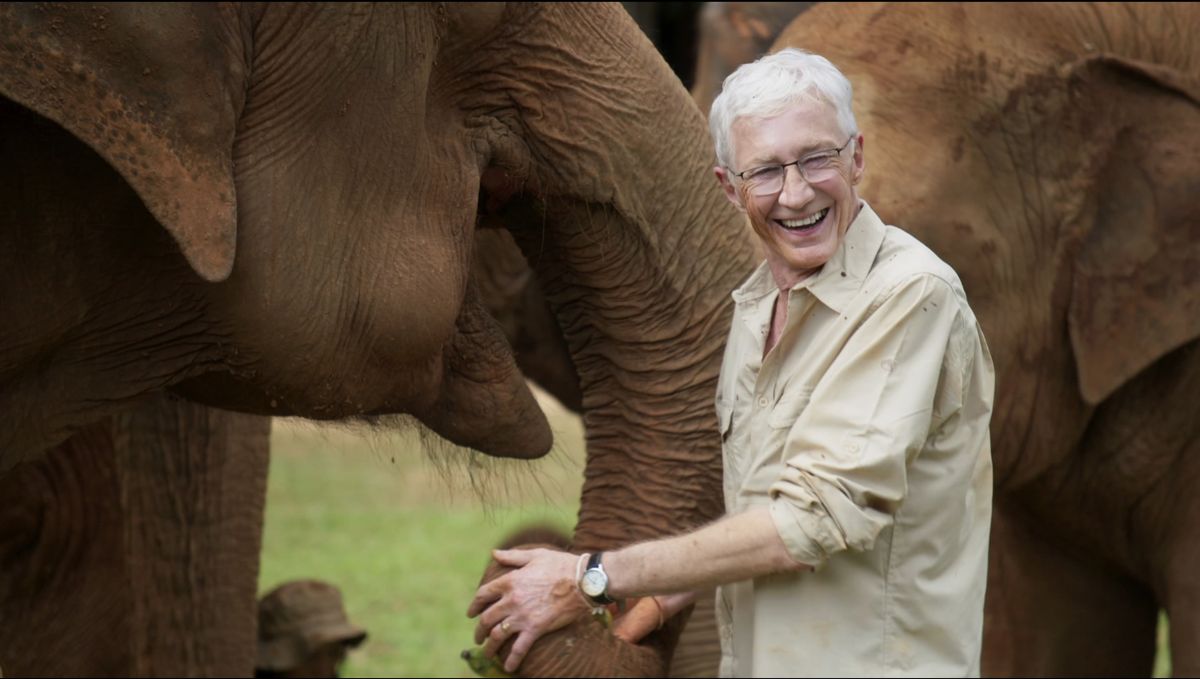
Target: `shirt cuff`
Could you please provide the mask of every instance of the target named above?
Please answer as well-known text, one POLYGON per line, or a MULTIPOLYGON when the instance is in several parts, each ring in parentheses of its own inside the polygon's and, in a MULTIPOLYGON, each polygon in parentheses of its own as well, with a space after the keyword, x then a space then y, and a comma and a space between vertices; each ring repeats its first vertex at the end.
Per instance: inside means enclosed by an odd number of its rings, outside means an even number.
POLYGON ((786 483, 777 483, 769 490, 772 499, 768 507, 777 532, 791 557, 796 561, 818 568, 831 556, 847 547, 841 532, 821 501, 806 480, 796 474, 797 478, 789 478, 786 483))

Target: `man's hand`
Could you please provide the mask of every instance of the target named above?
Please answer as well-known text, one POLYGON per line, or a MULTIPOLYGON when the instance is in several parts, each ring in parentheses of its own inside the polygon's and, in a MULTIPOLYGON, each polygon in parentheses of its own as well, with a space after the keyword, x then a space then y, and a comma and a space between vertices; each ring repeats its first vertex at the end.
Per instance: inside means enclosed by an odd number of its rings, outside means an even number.
POLYGON ((498 563, 517 569, 480 586, 467 611, 468 617, 480 616, 475 635, 475 643, 484 643, 484 655, 491 658, 511 637, 515 637, 504 665, 505 672, 514 673, 534 642, 543 635, 566 626, 589 611, 574 579, 578 556, 569 553, 543 549, 527 550, 493 550, 493 557, 498 563))

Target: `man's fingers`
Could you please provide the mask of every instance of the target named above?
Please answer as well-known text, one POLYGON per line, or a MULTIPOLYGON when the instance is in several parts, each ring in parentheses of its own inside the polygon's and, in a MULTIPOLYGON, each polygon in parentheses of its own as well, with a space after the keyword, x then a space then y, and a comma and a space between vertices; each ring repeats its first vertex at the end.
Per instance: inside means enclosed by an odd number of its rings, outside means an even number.
POLYGON ((479 617, 479 626, 489 631, 495 626, 501 623, 508 616, 508 612, 505 607, 501 605, 501 602, 498 602, 484 611, 479 617))
POLYGON ((505 671, 510 674, 515 673, 520 664, 534 642, 538 637, 531 632, 521 632, 512 645, 504 665, 505 671))
POLYGON ((506 576, 502 576, 480 586, 469 606, 467 613, 467 617, 472 618, 478 615, 490 606, 496 600, 500 599, 507 584, 506 580, 506 576))
POLYGON ((510 621, 506 619, 491 627, 490 631, 486 635, 486 640, 484 641, 483 650, 485 657, 492 657, 501 649, 511 636, 519 632, 510 621))
POLYGON ((506 550, 495 549, 492 553, 495 560, 499 563, 506 566, 518 567, 523 566, 533 559, 536 552, 545 551, 540 549, 524 550, 520 549, 506 550))

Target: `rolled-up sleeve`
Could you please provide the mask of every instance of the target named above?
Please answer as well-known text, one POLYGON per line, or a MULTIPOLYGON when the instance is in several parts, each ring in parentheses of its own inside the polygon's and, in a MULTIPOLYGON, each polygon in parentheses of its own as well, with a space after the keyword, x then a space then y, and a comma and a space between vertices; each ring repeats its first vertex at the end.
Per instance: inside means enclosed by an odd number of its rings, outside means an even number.
POLYGON ((964 321, 959 299, 951 285, 934 274, 920 274, 908 278, 880 296, 879 303, 850 337, 813 390, 811 399, 789 427, 783 449, 784 471, 769 489, 770 513, 785 546, 796 561, 817 566, 842 549, 871 550, 880 531, 890 525, 907 492, 906 465, 921 452, 929 436, 939 388, 943 387, 947 351, 957 333, 974 332, 964 321))

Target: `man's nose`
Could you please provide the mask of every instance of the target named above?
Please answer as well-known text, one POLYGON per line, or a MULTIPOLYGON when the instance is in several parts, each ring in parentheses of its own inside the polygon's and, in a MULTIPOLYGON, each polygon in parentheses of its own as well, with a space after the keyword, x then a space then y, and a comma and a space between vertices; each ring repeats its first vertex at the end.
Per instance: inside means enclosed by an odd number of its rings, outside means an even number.
POLYGON ((810 183, 803 176, 797 165, 789 165, 784 167, 783 185, 777 201, 786 207, 801 207, 809 201, 815 193, 810 183))

